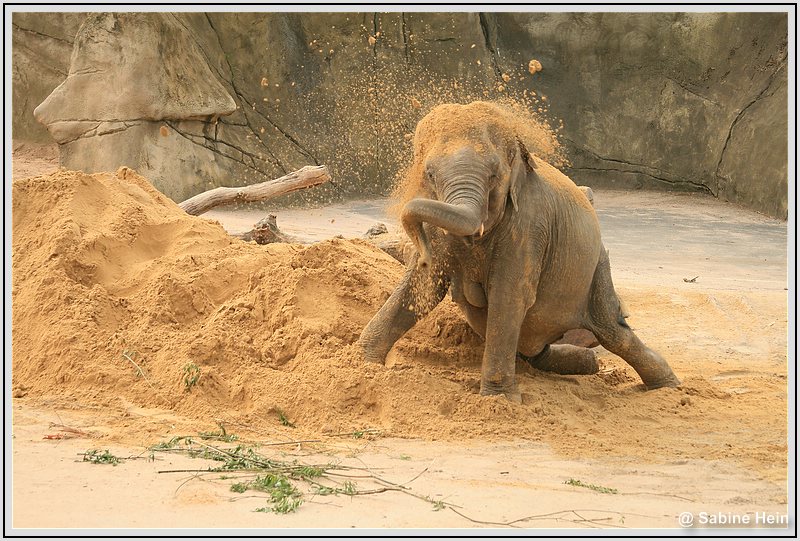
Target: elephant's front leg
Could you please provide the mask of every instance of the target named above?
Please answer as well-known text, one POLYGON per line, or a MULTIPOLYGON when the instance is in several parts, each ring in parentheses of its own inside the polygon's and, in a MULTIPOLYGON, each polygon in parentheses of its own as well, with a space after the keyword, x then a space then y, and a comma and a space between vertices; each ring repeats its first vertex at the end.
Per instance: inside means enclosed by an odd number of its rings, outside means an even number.
POLYGON ((383 363, 392 346, 421 318, 432 310, 444 297, 449 287, 449 279, 441 274, 435 273, 430 275, 425 271, 417 271, 417 259, 416 254, 409 263, 408 268, 401 282, 386 302, 363 330, 358 342, 366 361, 383 363))
POLYGON ((517 389, 515 375, 515 364, 521 328, 527 309, 526 303, 519 290, 519 281, 503 275, 489 284, 485 347, 482 366, 481 395, 503 394, 510 400, 520 403, 521 397, 517 389))

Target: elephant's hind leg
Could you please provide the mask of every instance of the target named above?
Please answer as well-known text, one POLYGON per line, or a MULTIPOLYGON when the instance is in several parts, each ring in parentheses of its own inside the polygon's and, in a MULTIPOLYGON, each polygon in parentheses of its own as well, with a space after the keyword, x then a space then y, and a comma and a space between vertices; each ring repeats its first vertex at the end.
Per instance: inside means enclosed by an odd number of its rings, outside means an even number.
POLYGON ((638 374, 648 389, 680 385, 679 381, 666 361, 656 352, 647 347, 635 334, 626 323, 618 297, 613 286, 607 253, 604 249, 594 275, 589 310, 589 322, 587 326, 595 335, 603 346, 608 350, 624 359, 638 374))
POLYGON ((539 370, 565 375, 585 375, 594 374, 600 369, 596 357, 595 352, 588 348, 565 344, 552 344, 545 346, 541 352, 534 356, 528 356, 518 353, 521 358, 533 367, 539 370))

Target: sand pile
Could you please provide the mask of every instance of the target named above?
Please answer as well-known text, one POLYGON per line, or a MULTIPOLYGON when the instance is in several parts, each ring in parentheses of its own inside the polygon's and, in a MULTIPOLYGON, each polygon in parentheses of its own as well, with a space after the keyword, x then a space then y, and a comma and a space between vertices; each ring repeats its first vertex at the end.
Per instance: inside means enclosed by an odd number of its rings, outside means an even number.
MULTIPOLYGON (((115 175, 66 172, 14 182, 13 280, 13 384, 17 394, 63 396, 89 404, 119 396, 143 407, 166 407, 200 419, 225 412, 250 419, 274 421, 278 408, 296 424, 312 430, 348 430, 378 425, 402 435, 440 431, 438 424, 418 421, 427 414, 436 414, 437 403, 466 400, 468 408, 495 408, 477 397, 462 382, 433 380, 418 367, 410 374, 362 365, 351 347, 364 325, 386 299, 403 273, 400 263, 365 242, 336 239, 310 246, 279 244, 263 246, 242 242, 227 235, 218 223, 189 216, 132 171, 123 167, 115 175), (187 372, 192 364, 200 368, 198 383, 187 390, 187 372), (417 412, 408 405, 425 396, 426 406, 417 412)), ((459 343, 467 331, 450 306, 447 335, 459 343)), ((474 348, 455 351, 454 356, 475 356, 474 348)), ((473 422, 480 431, 481 416, 474 416, 473 422)), ((496 407, 510 411, 502 402, 496 407)))
MULTIPOLYGON (((601 351, 602 373, 593 376, 565 377, 516 368, 524 404, 478 395, 482 346, 451 302, 447 299, 396 345, 384 366, 364 365, 352 345, 362 329, 392 291, 404 271, 399 263, 364 241, 335 239, 309 246, 284 244, 261 246, 230 237, 217 222, 187 215, 130 169, 92 175, 67 171, 13 182, 13 396, 41 404, 67 405, 97 412, 107 423, 120 422, 128 436, 137 428, 128 417, 114 421, 108 412, 133 407, 192 419, 200 429, 213 428, 216 419, 275 433, 318 434, 378 428, 388 435, 454 439, 485 438, 524 438, 548 442, 558 451, 572 455, 617 455, 656 459, 733 457, 781 475, 785 470, 785 415, 774 414, 785 409, 785 379, 752 379, 750 391, 737 393, 704 377, 710 366, 751 362, 751 355, 694 346, 692 331, 703 327, 709 295, 663 289, 620 289, 633 313, 632 324, 650 330, 645 339, 668 357, 685 384, 681 388, 642 392, 637 376, 620 359, 601 351), (297 428, 281 425, 279 411, 297 428)), ((738 293, 717 292, 713 303, 734 319, 742 302, 738 293)), ((779 347, 766 361, 785 374, 785 358, 779 347)), ((742 326, 731 318, 731 329, 720 329, 719 343, 742 326)), ((780 341, 779 325, 768 338, 780 341)))

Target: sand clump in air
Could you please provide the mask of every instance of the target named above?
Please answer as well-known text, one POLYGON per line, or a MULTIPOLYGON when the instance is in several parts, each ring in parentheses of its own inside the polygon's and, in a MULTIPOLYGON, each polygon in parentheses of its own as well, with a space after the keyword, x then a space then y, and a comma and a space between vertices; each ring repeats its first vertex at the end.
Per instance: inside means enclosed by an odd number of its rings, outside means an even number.
POLYGON ((541 62, 535 59, 530 60, 530 61, 528 65, 528 70, 531 75, 533 75, 537 73, 543 69, 541 62))

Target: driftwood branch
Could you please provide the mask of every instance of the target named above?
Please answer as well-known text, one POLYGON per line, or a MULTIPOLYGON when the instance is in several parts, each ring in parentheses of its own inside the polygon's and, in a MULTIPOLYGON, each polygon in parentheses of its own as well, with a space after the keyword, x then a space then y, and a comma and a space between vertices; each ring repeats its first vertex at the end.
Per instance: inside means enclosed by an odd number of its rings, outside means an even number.
POLYGON ((325 164, 318 166, 307 166, 276 179, 244 187, 219 187, 199 194, 179 204, 180 208, 190 215, 199 215, 215 207, 228 204, 259 201, 283 195, 297 190, 312 187, 327 182, 332 178, 325 164))

